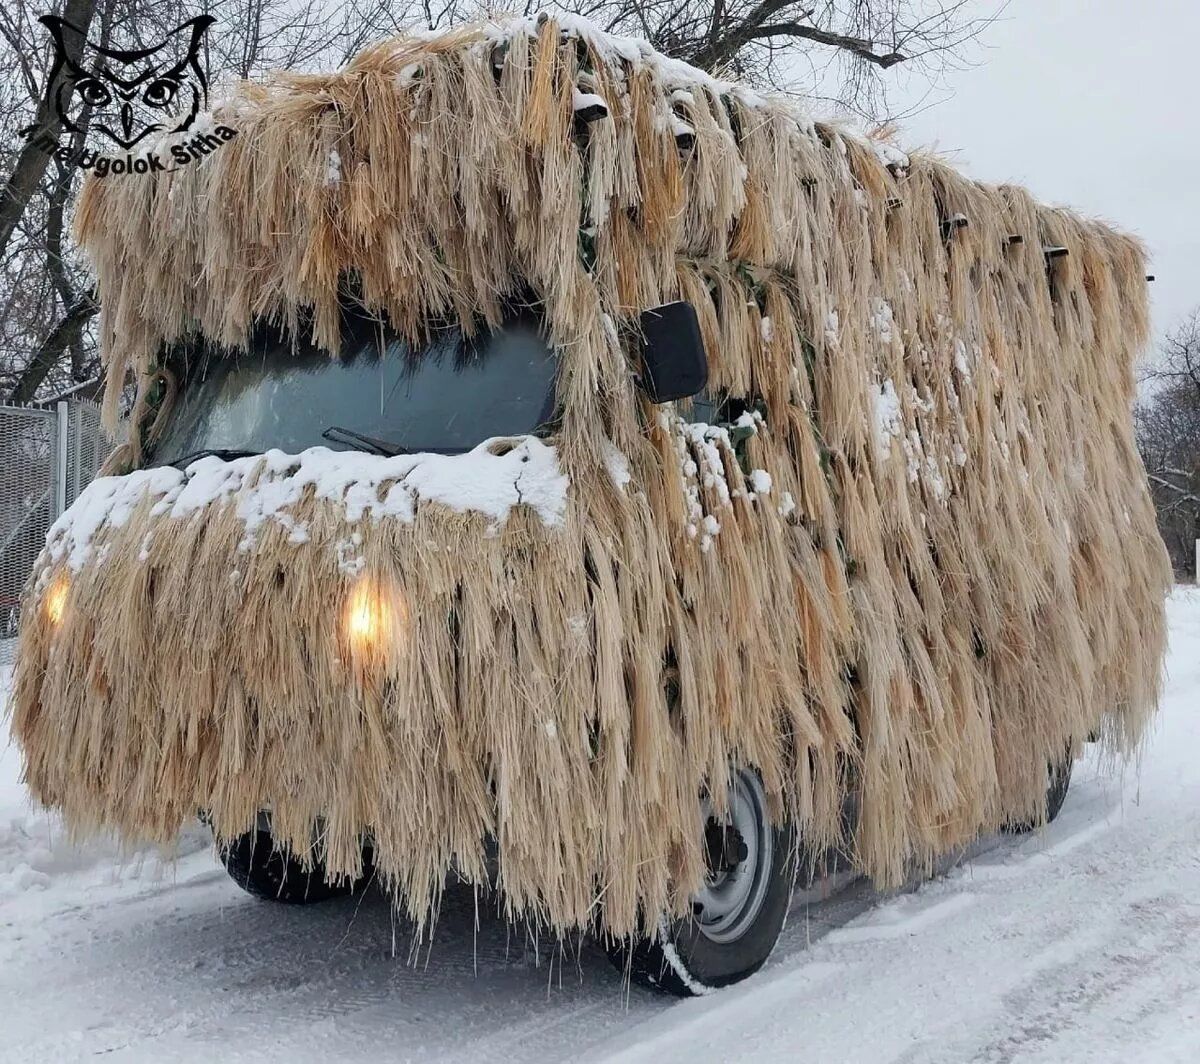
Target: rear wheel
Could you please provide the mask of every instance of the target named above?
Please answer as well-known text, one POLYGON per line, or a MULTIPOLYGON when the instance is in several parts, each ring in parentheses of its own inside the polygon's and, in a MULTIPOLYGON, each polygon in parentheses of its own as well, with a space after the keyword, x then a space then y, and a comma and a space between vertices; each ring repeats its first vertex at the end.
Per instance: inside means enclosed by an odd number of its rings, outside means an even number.
POLYGON ((330 883, 326 881, 324 865, 315 861, 307 872, 301 862, 285 849, 277 849, 269 832, 260 829, 246 833, 222 848, 220 857, 229 875, 246 892, 261 899, 291 904, 308 904, 350 895, 364 886, 370 876, 355 882, 345 881, 330 883))
POLYGON ((791 827, 771 825, 761 779, 754 769, 738 769, 730 778, 725 817, 717 817, 708 798, 701 803, 708 874, 704 886, 693 896, 691 916, 673 921, 663 918, 655 936, 611 946, 608 954, 615 965, 637 983, 680 996, 694 996, 742 980, 757 971, 767 959, 784 925, 793 887, 795 839, 791 827))
POLYGON ((1046 801, 1046 816, 1044 822, 1030 820, 1007 822, 1002 829, 1007 834, 1023 834, 1031 832, 1054 821, 1060 813, 1069 789, 1073 766, 1073 758, 1069 755, 1059 761, 1048 766, 1046 801))

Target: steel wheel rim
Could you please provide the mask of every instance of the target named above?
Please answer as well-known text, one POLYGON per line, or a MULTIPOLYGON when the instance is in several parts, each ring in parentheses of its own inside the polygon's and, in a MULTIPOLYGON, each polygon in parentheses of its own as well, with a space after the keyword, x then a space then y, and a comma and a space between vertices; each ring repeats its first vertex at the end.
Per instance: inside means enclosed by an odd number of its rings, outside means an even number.
POLYGON ((710 799, 706 796, 701 805, 703 827, 711 820, 732 827, 740 834, 747 851, 746 857, 733 867, 710 875, 705 884, 692 898, 695 923, 704 937, 718 944, 725 944, 739 940, 756 921, 763 907, 770 882, 770 872, 773 865, 774 833, 771 828, 762 784, 757 773, 749 769, 740 769, 732 775, 727 790, 727 815, 721 819, 715 816, 710 799))

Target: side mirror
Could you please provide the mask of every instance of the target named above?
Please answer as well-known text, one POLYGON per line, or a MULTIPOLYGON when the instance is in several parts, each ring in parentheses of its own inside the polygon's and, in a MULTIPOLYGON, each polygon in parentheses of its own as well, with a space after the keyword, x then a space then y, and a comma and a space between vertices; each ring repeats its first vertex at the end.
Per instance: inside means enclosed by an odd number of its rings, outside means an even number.
POLYGON ((640 314, 640 323, 643 340, 642 355, 643 371, 638 383, 653 403, 662 403, 695 395, 706 387, 708 379, 708 363, 697 315, 690 303, 679 301, 653 308, 640 314))

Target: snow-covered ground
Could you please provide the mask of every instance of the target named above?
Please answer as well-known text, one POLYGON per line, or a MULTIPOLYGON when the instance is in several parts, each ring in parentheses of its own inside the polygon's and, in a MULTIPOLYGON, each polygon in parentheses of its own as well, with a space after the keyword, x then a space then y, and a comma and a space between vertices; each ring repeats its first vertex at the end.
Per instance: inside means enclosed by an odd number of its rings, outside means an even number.
MULTIPOLYGON (((260 903, 240 893, 216 863, 199 827, 187 833, 171 866, 145 854, 119 858, 109 844, 70 848, 52 819, 31 809, 17 780, 19 760, 0 731, 0 1061, 60 1061, 105 1054, 116 1060, 528 1060, 551 1059, 822 1061, 1199 1061, 1200 1047, 1200 591, 1178 590, 1169 603, 1172 639, 1161 719, 1140 763, 1120 780, 1083 761, 1060 819, 1039 837, 983 841, 963 866, 909 894, 881 900, 857 883, 821 904, 798 897, 776 955, 758 977, 711 997, 681 1003, 625 987, 597 948, 586 942, 567 957, 540 950, 460 891, 448 895, 432 946, 411 959, 408 929, 395 923, 383 897, 297 909, 260 903)), ((0 688, 9 681, 0 655, 0 688)))

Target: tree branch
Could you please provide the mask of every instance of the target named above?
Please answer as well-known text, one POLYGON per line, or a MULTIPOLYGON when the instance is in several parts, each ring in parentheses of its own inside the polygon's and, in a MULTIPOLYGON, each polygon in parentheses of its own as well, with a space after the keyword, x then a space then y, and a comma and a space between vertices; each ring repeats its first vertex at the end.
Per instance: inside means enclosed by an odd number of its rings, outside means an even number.
POLYGON ((781 22, 748 30, 747 41, 775 37, 790 37, 807 40, 846 51, 885 70, 907 60, 908 56, 898 52, 879 53, 875 51, 873 42, 866 39, 840 34, 797 22, 781 22))
POLYGON ((1162 487, 1166 488, 1195 503, 1200 505, 1200 497, 1195 494, 1173 484, 1165 479, 1154 474, 1147 473, 1147 476, 1150 481, 1162 487))
POLYGON ((41 344, 22 373, 12 391, 10 400, 15 403, 25 403, 32 400, 51 369, 61 360, 65 351, 77 341, 84 326, 97 312, 98 306, 91 294, 86 294, 68 310, 41 344))

